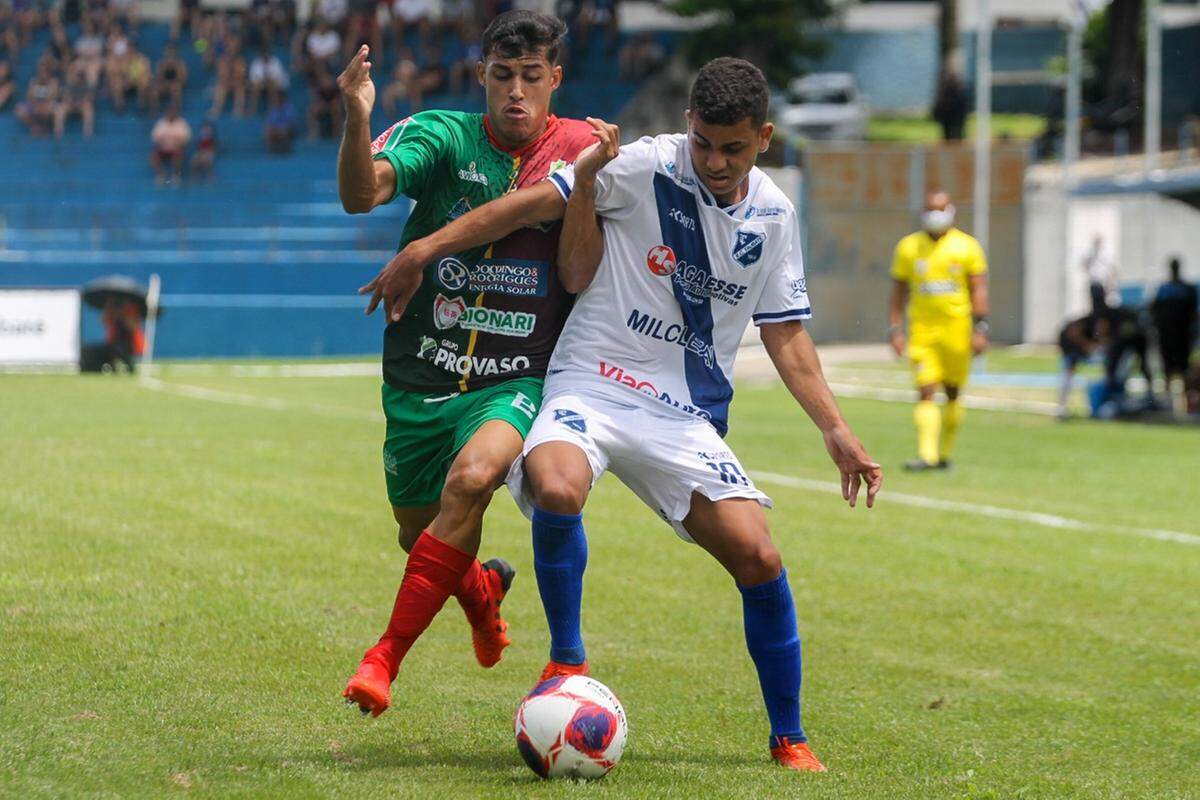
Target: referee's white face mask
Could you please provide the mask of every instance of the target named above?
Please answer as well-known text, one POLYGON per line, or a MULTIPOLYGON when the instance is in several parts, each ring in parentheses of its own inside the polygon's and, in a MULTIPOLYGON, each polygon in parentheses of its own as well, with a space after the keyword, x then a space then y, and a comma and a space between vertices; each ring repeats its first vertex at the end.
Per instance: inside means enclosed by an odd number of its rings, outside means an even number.
POLYGON ((921 215, 921 224, 923 229, 932 236, 941 236, 954 225, 956 208, 949 203, 944 209, 926 209, 921 215))

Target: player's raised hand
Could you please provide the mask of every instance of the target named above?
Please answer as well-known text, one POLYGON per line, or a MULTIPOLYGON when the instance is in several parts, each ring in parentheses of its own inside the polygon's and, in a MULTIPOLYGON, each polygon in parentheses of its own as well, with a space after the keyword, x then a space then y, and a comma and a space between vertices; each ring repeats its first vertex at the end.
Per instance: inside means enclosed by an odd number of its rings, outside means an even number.
POLYGON ((593 126, 592 134, 597 141, 582 151, 575 162, 575 179, 592 180, 602 167, 617 157, 620 147, 620 131, 617 125, 608 123, 598 118, 586 117, 587 122, 593 126))
POLYGON ((859 492, 863 482, 867 487, 867 507, 872 507, 882 484, 883 475, 880 465, 872 460, 862 444, 848 427, 840 426, 824 434, 824 440, 827 450, 841 473, 842 496, 852 508, 856 505, 859 492))
POLYGON ((364 44, 357 51, 343 72, 339 75, 337 82, 348 115, 362 121, 368 120, 375 101, 376 90, 370 75, 369 46, 364 44))
POLYGON ((372 281, 362 287, 358 291, 360 295, 370 294, 371 298, 365 313, 369 316, 383 302, 389 323, 399 320, 408 304, 422 283, 424 267, 427 259, 422 254, 418 243, 414 242, 407 246, 391 259, 372 281))

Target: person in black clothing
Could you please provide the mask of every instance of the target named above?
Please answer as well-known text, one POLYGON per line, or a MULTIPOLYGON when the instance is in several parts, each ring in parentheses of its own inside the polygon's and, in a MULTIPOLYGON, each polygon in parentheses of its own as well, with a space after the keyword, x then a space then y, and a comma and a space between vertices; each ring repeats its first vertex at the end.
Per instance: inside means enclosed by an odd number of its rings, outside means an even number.
POLYGON ((1058 414, 1060 418, 1066 419, 1070 415, 1069 400, 1075 373, 1079 365, 1086 362, 1102 347, 1108 332, 1108 323, 1106 317, 1101 314, 1094 313, 1068 322, 1062 329, 1059 336, 1059 344, 1063 359, 1063 381, 1060 387, 1058 414))
POLYGON ((1137 310, 1122 306, 1106 310, 1105 320, 1109 333, 1109 341, 1105 355, 1105 376, 1110 392, 1118 396, 1124 396, 1125 383, 1131 371, 1129 360, 1134 355, 1138 359, 1141 373, 1147 383, 1146 406, 1154 407, 1153 382, 1148 355, 1148 332, 1137 310))
POLYGON ((1198 295, 1196 285, 1185 282, 1181 277, 1181 260, 1176 257, 1169 261, 1170 280, 1160 286, 1151 305, 1151 316, 1158 334, 1158 341, 1168 393, 1173 396, 1178 396, 1172 385, 1174 378, 1182 379, 1188 369, 1192 349, 1196 338, 1198 317, 1198 295))
POLYGON ((931 115, 942 127, 944 139, 948 141, 958 141, 963 139, 968 107, 966 90, 961 80, 955 72, 947 70, 940 82, 931 115))

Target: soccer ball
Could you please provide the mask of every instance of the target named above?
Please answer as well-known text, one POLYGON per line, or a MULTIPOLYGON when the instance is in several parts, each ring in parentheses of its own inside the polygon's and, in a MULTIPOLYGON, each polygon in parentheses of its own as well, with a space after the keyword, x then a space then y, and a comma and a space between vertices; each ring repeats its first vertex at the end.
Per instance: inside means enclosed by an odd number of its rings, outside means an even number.
POLYGON ((521 703, 515 715, 515 730, 518 750, 529 767, 542 778, 570 777, 599 778, 608 773, 621 757, 626 742, 627 728, 625 712, 614 694, 603 684, 587 676, 574 675, 556 677, 539 683, 521 703))

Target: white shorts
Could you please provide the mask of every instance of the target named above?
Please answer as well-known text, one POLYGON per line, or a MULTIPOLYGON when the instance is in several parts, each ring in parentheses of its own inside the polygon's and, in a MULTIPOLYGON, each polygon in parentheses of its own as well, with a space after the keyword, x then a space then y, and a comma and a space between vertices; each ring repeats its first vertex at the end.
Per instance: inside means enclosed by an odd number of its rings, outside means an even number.
POLYGON ((526 517, 532 517, 534 500, 523 469, 524 456, 543 443, 560 441, 572 443, 584 451, 592 470, 592 486, 609 469, 684 539, 693 542, 682 523, 689 512, 695 491, 714 501, 730 498, 751 498, 770 509, 772 500, 756 488, 736 457, 710 424, 702 420, 656 414, 644 407, 587 390, 565 390, 544 398, 541 410, 525 440, 522 456, 515 462, 508 478, 508 488, 526 517))

